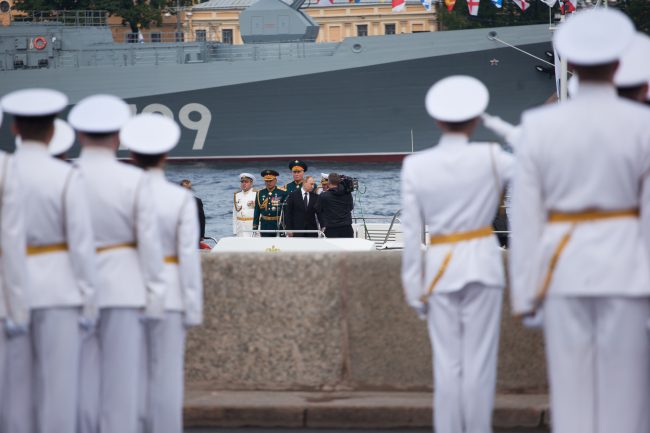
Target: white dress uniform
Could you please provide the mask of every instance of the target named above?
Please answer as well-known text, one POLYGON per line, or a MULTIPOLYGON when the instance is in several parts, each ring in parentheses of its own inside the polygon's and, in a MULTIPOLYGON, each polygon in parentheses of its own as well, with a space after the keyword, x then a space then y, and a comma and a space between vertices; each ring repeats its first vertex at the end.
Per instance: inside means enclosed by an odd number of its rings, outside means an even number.
POLYGON ((0 354, 0 431, 23 431, 24 423, 20 417, 25 416, 31 418, 32 414, 28 412, 31 394, 25 384, 29 384, 31 361, 29 357, 30 340, 28 331, 29 321, 29 306, 26 294, 28 279, 26 259, 26 238, 24 220, 24 208, 23 199, 19 192, 20 187, 16 176, 13 158, 4 152, 0 152, 0 241, 2 253, 0 259, 0 354))
MULTIPOLYGON (((46 143, 24 140, 15 154, 16 173, 22 197, 29 197, 25 204, 25 218, 27 249, 27 272, 30 278, 26 293, 31 309, 31 348, 33 352, 33 380, 36 432, 70 432, 75 430, 80 338, 80 321, 90 323, 96 320, 96 308, 94 296, 96 268, 92 228, 81 174, 70 165, 50 157, 46 143)), ((28 117, 52 115, 61 111, 67 104, 67 98, 59 92, 45 89, 29 89, 11 93, 3 98, 1 104, 4 111, 17 116, 28 117)))
MULTIPOLYGON (((233 234, 239 237, 253 237, 254 233, 249 231, 253 228, 254 211, 256 195, 256 191, 251 188, 248 192, 242 190, 234 193, 233 206, 233 234), (243 232, 247 230, 250 232, 243 232)), ((239 178, 248 177, 254 182, 254 176, 248 173, 242 173, 239 178)))
MULTIPOLYGON (((650 342, 646 326, 650 313, 650 234, 645 230, 650 224, 650 111, 639 104, 618 98, 613 85, 586 81, 581 76, 579 92, 568 102, 526 112, 523 118, 517 168, 513 186, 511 255, 512 299, 514 313, 524 314, 543 307, 546 347, 550 380, 552 424, 554 433, 610 432, 639 433, 650 431, 650 342)), ((559 28, 555 36, 556 49, 571 62, 588 65, 614 62, 633 32, 632 23, 619 12, 595 10, 579 14, 559 28), (587 44, 579 53, 574 53, 572 47, 587 44), (593 58, 578 56, 591 53, 593 58), (594 40, 586 35, 600 35, 594 40)))
MULTIPOLYGON (((496 369, 501 302, 505 278, 499 244, 492 232, 491 224, 499 205, 501 193, 513 170, 513 157, 494 143, 470 143, 465 134, 444 133, 436 147, 409 156, 404 160, 401 176, 402 213, 401 218, 404 235, 404 248, 402 264, 402 279, 407 302, 422 315, 427 313, 424 305, 428 304, 428 328, 433 349, 433 364, 435 389, 434 404, 434 426, 437 433, 490 432, 496 379, 496 369), (429 245, 423 253, 423 228, 426 224, 430 235, 429 245)), ((487 104, 487 89, 476 79, 469 77, 450 77, 439 82, 430 90, 438 104, 453 105, 451 100, 466 101, 466 105, 459 109, 460 120, 471 119, 481 114, 487 104)), ((444 114, 432 109, 427 101, 427 108, 434 118, 445 120, 444 114)))
MULTIPOLYGON (((100 317, 96 333, 87 337, 82 354, 82 379, 79 424, 80 432, 97 431, 111 433, 134 433, 138 431, 139 371, 141 353, 144 342, 143 309, 148 318, 162 318, 164 311, 163 257, 149 175, 144 170, 116 161, 114 149, 90 142, 82 140, 82 151, 77 164, 84 175, 95 235, 94 246, 97 250, 98 282, 97 304, 100 310, 100 317)), ((130 115, 128 107, 120 98, 104 95, 95 95, 79 102, 69 115, 69 122, 78 131, 116 133, 130 115)))
MULTIPOLYGON (((179 433, 183 431, 182 421, 185 331, 187 327, 198 325, 202 322, 202 304, 203 288, 199 253, 195 243, 199 230, 196 215, 196 203, 191 193, 166 179, 163 170, 159 168, 147 169, 152 178, 151 193, 157 206, 156 213, 165 261, 165 266, 162 274, 165 285, 165 316, 163 320, 153 321, 147 325, 146 362, 141 377, 147 389, 144 398, 143 412, 145 433, 179 433)), ((132 151, 144 154, 164 154, 175 146, 180 136, 180 129, 173 121, 158 115, 146 114, 135 117, 124 126, 121 132, 122 142, 132 151), (149 133, 146 141, 139 136, 142 131, 149 133)))

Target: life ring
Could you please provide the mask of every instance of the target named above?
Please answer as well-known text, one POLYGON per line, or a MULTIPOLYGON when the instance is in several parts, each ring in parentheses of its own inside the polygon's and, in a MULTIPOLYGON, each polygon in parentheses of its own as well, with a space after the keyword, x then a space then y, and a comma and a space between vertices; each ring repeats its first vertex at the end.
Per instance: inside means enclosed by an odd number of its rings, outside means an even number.
POLYGON ((36 37, 33 41, 33 45, 35 49, 39 50, 43 50, 47 45, 47 40, 44 38, 46 37, 38 36, 40 37, 36 37))

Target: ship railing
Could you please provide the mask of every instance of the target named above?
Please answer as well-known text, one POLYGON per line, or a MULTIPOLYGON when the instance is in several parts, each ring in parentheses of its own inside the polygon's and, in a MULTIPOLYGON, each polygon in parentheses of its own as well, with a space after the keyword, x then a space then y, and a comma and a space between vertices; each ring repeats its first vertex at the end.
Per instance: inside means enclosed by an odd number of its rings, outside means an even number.
POLYGON ((162 32, 150 31, 152 32, 129 33, 125 33, 119 42, 128 43, 165 43, 202 42, 217 42, 209 39, 195 40, 189 41, 188 35, 183 32, 162 32))
POLYGON ((106 26, 108 13, 103 10, 53 10, 51 11, 30 11, 12 18, 13 22, 31 22, 47 24, 52 23, 57 23, 66 26, 78 26, 82 27, 91 26, 106 26))
POLYGON ((295 233, 302 234, 317 234, 317 238, 327 238, 324 232, 320 230, 287 230, 278 230, 242 230, 241 233, 247 233, 260 234, 262 233, 275 234, 276 237, 280 237, 281 234, 295 233))
POLYGON ((336 48, 337 44, 325 43, 315 43, 294 42, 290 43, 262 44, 246 44, 240 45, 218 44, 208 44, 207 49, 207 55, 210 61, 228 61, 251 60, 256 61, 288 59, 332 56, 336 48))

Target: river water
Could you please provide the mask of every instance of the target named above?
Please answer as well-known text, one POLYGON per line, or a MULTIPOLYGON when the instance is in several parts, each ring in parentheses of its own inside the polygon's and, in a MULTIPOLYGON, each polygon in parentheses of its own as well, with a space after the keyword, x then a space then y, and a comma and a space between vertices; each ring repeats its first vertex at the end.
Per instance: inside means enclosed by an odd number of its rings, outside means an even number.
MULTIPOLYGON (((232 236, 232 223, 233 193, 239 190, 239 173, 248 171, 258 177, 253 188, 260 189, 265 186, 259 173, 265 169, 276 169, 280 174, 277 185, 284 185, 293 180, 287 161, 268 161, 264 162, 227 162, 170 163, 167 167, 168 180, 178 183, 183 179, 191 179, 196 196, 203 200, 206 217, 206 235, 217 239, 227 236, 232 236)), ((306 161, 309 167, 306 175, 313 175, 319 183, 321 173, 335 172, 359 178, 359 191, 354 193, 355 201, 354 216, 382 218, 388 221, 400 207, 399 176, 401 163, 349 163, 318 161, 306 161)))

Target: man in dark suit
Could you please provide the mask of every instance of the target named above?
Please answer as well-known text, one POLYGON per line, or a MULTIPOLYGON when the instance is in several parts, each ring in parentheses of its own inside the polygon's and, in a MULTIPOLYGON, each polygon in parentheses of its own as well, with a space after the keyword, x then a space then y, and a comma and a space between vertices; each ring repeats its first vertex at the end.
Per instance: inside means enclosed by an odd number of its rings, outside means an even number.
MULTIPOLYGON (((204 211, 203 203, 201 199, 195 196, 196 203, 197 207, 199 224, 200 231, 199 238, 199 243, 203 241, 205 237, 205 229, 206 219, 204 211)), ((180 183, 181 186, 193 192, 191 180, 187 179, 183 179, 180 183)))
MULTIPOLYGON (((312 176, 307 176, 302 184, 302 186, 289 194, 284 212, 285 225, 287 230, 317 230, 319 227, 317 220, 316 207, 318 196, 314 191, 315 182, 312 176)), ((317 237, 317 233, 289 233, 288 237, 317 237)))

